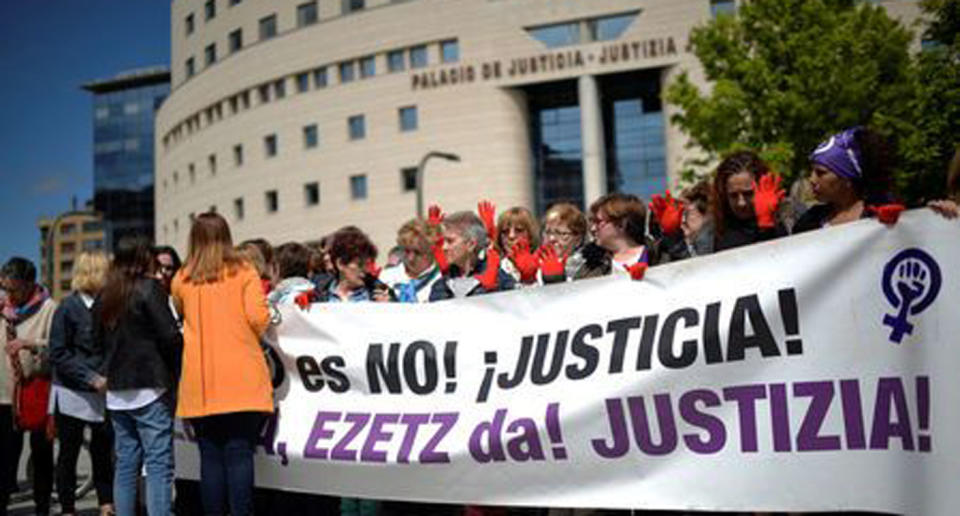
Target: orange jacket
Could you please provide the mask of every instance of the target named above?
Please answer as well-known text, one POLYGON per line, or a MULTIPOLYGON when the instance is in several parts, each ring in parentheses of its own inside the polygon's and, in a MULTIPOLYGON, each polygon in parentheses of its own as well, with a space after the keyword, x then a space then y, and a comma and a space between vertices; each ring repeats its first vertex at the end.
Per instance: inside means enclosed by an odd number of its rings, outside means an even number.
POLYGON ((185 281, 185 271, 181 270, 172 282, 172 295, 183 316, 184 330, 184 348, 178 398, 177 417, 188 418, 243 411, 273 412, 272 388, 267 365, 258 339, 269 325, 269 312, 258 275, 252 267, 242 266, 234 274, 214 283, 195 284, 185 281))

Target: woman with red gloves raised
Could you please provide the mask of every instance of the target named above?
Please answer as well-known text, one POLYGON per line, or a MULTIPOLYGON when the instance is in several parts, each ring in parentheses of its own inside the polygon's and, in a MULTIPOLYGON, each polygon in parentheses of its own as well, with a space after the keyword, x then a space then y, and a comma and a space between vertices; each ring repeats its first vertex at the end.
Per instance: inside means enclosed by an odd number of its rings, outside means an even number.
POLYGON ((432 248, 436 262, 443 276, 440 280, 433 284, 429 298, 431 302, 515 288, 515 280, 500 268, 500 254, 496 247, 489 244, 489 226, 474 213, 466 211, 458 212, 445 216, 438 206, 430 206, 428 225, 441 228, 442 234, 435 242, 432 248))
POLYGON ((649 208, 656 218, 662 232, 662 238, 660 242, 661 261, 676 261, 691 257, 711 254, 714 250, 714 226, 711 207, 711 186, 707 180, 702 180, 693 186, 684 190, 679 199, 673 199, 668 189, 664 198, 659 195, 653 195, 649 208))
POLYGON ((546 284, 562 282, 575 278, 578 272, 585 262, 582 252, 588 227, 586 218, 582 211, 571 203, 562 202, 551 206, 544 215, 543 222, 543 243, 537 254, 540 266, 542 282, 546 284))
POLYGON ((898 204, 891 204, 890 183, 890 166, 894 157, 892 147, 887 139, 868 128, 854 127, 834 135, 819 145, 809 156, 812 166, 809 179, 814 195, 819 202, 802 215, 794 225, 793 232, 798 233, 854 221, 875 215, 882 223, 894 224, 904 207, 898 204))
POLYGON ((579 279, 620 273, 628 275, 635 280, 641 280, 651 260, 651 248, 645 235, 646 209, 643 202, 636 196, 622 193, 610 193, 591 203, 589 222, 594 241, 584 247, 583 254, 585 262, 576 275, 575 279, 579 279))
MULTIPOLYGON (((514 207, 502 212, 498 219, 493 239, 502 258, 500 262, 501 269, 511 276, 519 288, 528 285, 534 285, 538 283, 539 261, 535 254, 540 244, 540 232, 539 225, 534 216, 528 209, 521 207, 514 207)), ((492 214, 493 205, 485 201, 478 206, 482 219, 488 213, 492 214)), ((488 220, 484 219, 486 226, 488 220)))

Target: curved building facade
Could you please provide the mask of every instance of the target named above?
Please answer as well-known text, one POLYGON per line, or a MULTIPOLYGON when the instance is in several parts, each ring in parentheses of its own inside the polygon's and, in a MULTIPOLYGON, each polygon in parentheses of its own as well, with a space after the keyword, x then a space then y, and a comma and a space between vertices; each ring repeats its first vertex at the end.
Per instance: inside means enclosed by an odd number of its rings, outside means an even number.
POLYGON ((732 0, 405 0, 271 0, 172 1, 172 91, 156 117, 156 241, 185 250, 191 216, 214 208, 229 220, 236 240, 262 236, 273 242, 315 240, 341 226, 354 223, 367 231, 384 251, 392 246, 398 225, 416 214, 416 166, 429 151, 457 154, 461 161, 428 160, 423 185, 424 197, 450 211, 474 208, 478 199, 491 199, 500 207, 523 205, 540 212, 559 199, 585 203, 608 191, 625 191, 646 197, 667 187, 687 156, 684 136, 668 123, 672 107, 661 104, 661 91, 677 72, 688 69, 694 81, 703 81, 696 57, 685 49, 691 28, 736 5, 732 0))

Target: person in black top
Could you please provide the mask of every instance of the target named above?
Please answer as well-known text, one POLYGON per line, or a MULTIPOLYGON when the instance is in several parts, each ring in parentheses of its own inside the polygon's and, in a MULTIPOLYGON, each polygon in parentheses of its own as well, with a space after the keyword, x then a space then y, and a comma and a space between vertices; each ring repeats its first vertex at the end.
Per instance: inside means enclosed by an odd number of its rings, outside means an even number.
MULTIPOLYGON (((714 228, 714 251, 720 251, 784 236, 788 233, 783 225, 776 219, 776 202, 771 213, 769 204, 765 204, 761 213, 756 209, 758 200, 755 195, 758 184, 768 184, 763 178, 771 174, 771 169, 758 155, 750 151, 738 151, 726 157, 717 168, 714 179, 712 204, 714 228)), ((771 175, 771 179, 777 176, 771 175)))

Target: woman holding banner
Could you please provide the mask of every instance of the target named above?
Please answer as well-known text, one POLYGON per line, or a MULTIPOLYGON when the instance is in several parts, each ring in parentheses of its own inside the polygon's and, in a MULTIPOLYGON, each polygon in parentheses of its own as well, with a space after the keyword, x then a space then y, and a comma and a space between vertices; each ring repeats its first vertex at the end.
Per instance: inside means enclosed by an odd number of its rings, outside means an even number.
POLYGON ((211 212, 196 216, 189 237, 189 254, 185 264, 172 283, 174 301, 183 318, 184 339, 183 370, 179 388, 177 416, 188 420, 195 430, 200 452, 201 496, 205 514, 227 514, 245 516, 253 513, 252 494, 254 482, 253 453, 265 415, 274 411, 271 381, 259 340, 269 323, 269 314, 259 273, 235 252, 228 224, 220 215, 211 212))
POLYGON ((784 192, 780 188, 780 178, 756 153, 749 151, 738 151, 728 156, 719 164, 714 175, 711 201, 715 236, 713 247, 714 251, 721 251, 785 236, 788 232, 777 219, 777 211, 784 192))
POLYGON ((591 204, 589 222, 594 242, 584 247, 585 263, 578 273, 576 279, 601 276, 620 273, 629 275, 633 280, 641 280, 651 260, 651 249, 645 236, 646 209, 643 202, 636 196, 619 193, 611 193, 600 198, 591 204))

